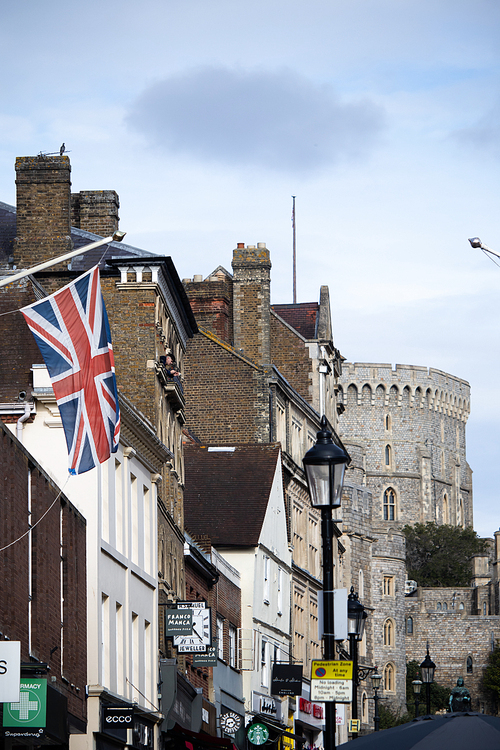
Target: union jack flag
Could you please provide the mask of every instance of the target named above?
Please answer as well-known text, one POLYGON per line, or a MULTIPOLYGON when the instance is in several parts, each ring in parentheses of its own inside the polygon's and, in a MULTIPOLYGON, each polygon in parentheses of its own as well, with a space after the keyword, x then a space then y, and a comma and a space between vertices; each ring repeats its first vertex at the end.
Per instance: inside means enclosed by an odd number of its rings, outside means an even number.
POLYGON ((47 367, 61 416, 69 454, 69 470, 71 474, 80 474, 107 460, 118 449, 120 426, 120 420, 113 352, 108 319, 101 291, 98 266, 50 296, 21 310, 29 327, 34 335, 47 367))

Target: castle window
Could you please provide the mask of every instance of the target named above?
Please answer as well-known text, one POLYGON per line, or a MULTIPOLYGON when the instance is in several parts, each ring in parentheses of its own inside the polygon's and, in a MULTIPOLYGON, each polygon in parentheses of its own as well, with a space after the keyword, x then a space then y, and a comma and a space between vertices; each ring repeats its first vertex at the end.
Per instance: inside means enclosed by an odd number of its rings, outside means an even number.
POLYGON ((391 446, 386 444, 385 449, 385 465, 387 466, 391 466, 391 446))
POLYGON ((391 428, 391 417, 388 413, 385 417, 385 428, 388 432, 391 428))
POLYGON ((443 605, 443 611, 448 611, 448 606, 446 602, 444 602, 443 605))
POLYGON ((487 613, 487 606, 486 602, 483 602, 483 615, 484 617, 487 613))
POLYGON ((471 656, 469 656, 467 657, 466 666, 466 672, 469 674, 473 673, 473 661, 471 656))
POLYGON ((439 611, 441 611, 442 607, 441 602, 438 602, 436 606, 436 610, 439 611))
POLYGON ((394 576, 384 576, 383 583, 383 596, 394 596, 394 576))
POLYGON ((367 724, 369 720, 368 715, 368 702, 367 695, 364 691, 362 695, 361 706, 361 710, 362 718, 361 716, 362 723, 363 723, 367 724))
POLYGON ((413 619, 412 617, 408 617, 406 623, 406 632, 408 635, 412 635, 413 633, 413 619))
POLYGON ((459 606, 459 610, 464 610, 464 603, 462 602, 460 602, 459 606))
POLYGON ((393 664, 387 664, 384 669, 384 690, 390 692, 394 692, 395 688, 395 672, 393 664))
POLYGON ((383 516, 384 520, 395 520, 395 491, 391 488, 385 489, 383 500, 383 516))
POLYGON ((443 523, 448 525, 449 521, 448 501, 448 497, 447 494, 444 494, 443 499, 443 523))
POLYGON ((384 624, 384 646, 394 646, 394 624, 391 619, 387 619, 384 624))

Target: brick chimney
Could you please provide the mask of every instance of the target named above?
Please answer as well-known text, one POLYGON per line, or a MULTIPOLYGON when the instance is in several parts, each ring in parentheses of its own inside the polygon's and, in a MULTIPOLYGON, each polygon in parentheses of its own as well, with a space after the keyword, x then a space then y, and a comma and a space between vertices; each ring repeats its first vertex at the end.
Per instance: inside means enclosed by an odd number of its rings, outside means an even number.
POLYGON ((118 230, 119 218, 118 212, 119 208, 119 196, 114 190, 99 190, 95 191, 82 191, 71 195, 71 226, 105 237, 113 234, 118 230))
POLYGON ((232 266, 234 272, 233 285, 233 312, 234 348, 258 364, 267 366, 271 362, 270 339, 270 272, 271 266, 270 255, 265 243, 259 243, 255 246, 251 245, 245 247, 243 243, 239 243, 233 254, 232 266))
POLYGON ((34 157, 18 157, 15 164, 17 195, 17 227, 14 245, 14 262, 18 268, 27 268, 72 250, 72 243, 70 233, 70 178, 71 168, 68 156, 46 156, 41 155, 34 157))
POLYGON ((208 329, 229 345, 233 345, 232 306, 233 294, 231 277, 222 271, 204 281, 202 276, 196 276, 192 279, 184 279, 183 281, 188 298, 197 322, 200 327, 208 329))

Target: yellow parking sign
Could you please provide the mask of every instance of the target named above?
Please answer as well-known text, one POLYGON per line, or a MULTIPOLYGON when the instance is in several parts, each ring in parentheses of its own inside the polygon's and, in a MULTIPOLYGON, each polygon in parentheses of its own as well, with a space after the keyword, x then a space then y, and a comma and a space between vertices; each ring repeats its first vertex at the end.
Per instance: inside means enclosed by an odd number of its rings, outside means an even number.
POLYGON ((353 672, 353 661, 312 661, 312 668, 311 679, 330 680, 352 680, 353 672))

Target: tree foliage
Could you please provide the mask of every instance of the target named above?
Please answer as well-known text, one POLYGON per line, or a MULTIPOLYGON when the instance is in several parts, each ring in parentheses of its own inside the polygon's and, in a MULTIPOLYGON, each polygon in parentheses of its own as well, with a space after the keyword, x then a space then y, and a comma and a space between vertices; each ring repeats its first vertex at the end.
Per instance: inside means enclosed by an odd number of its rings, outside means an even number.
POLYGON ((488 664, 483 674, 482 682, 483 688, 493 692, 496 700, 500 700, 500 647, 496 646, 494 650, 488 655, 488 664))
POLYGON ((479 538, 476 532, 470 527, 464 528, 447 525, 439 525, 433 522, 418 523, 413 526, 406 525, 403 529, 406 537, 406 565, 409 579, 415 580, 422 587, 442 587, 465 586, 470 585, 472 570, 472 558, 475 554, 487 552, 487 541, 479 538))
MULTIPOLYGON (((421 674, 419 662, 415 660, 407 661, 406 672, 406 689, 407 709, 410 719, 415 717, 415 700, 412 683, 416 679, 421 679, 421 674)), ((434 681, 430 687, 430 702, 431 714, 435 714, 437 711, 448 708, 449 698, 451 690, 434 681)), ((426 712, 426 690, 425 685, 422 685, 419 701, 419 713, 422 717, 426 712)))

